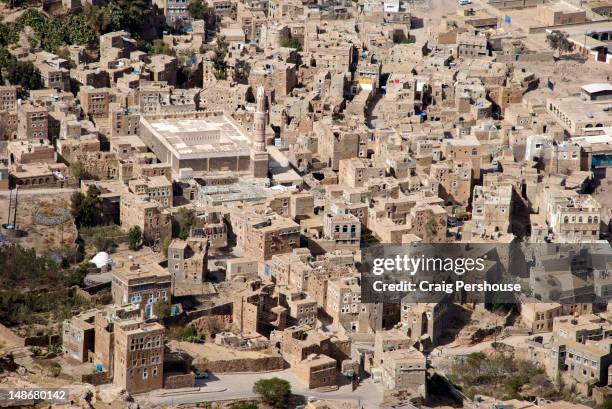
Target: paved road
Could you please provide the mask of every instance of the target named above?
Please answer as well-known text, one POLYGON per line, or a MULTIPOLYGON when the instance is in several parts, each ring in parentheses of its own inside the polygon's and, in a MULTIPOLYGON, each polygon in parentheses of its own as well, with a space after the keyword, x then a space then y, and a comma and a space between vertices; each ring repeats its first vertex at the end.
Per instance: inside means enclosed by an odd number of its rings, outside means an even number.
POLYGON ((252 386, 258 380, 266 378, 277 377, 287 380, 292 384, 292 393, 307 396, 311 396, 321 399, 356 402, 362 404, 364 409, 374 409, 379 407, 382 400, 382 390, 379 385, 375 385, 370 379, 364 380, 360 386, 353 392, 350 384, 340 387, 337 391, 325 392, 319 392, 307 389, 293 374, 290 370, 272 372, 247 374, 213 374, 211 379, 207 380, 198 392, 182 390, 175 394, 167 394, 168 390, 160 392, 156 391, 146 394, 137 396, 136 400, 144 407, 153 407, 165 405, 191 404, 200 402, 215 401, 254 397, 252 386))

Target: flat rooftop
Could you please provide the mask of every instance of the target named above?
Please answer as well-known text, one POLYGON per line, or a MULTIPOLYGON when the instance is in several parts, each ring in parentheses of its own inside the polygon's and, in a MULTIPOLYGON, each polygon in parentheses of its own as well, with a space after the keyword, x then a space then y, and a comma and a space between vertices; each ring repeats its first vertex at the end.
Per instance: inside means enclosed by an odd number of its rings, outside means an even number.
POLYGON ((596 101, 585 101, 578 97, 567 97, 551 100, 559 110, 568 117, 571 121, 576 122, 582 120, 586 120, 590 122, 605 121, 612 119, 612 111, 607 110, 612 107, 612 103, 608 101, 604 101, 600 102, 596 101))
POLYGON ((180 159, 198 158, 207 154, 230 152, 236 155, 236 151, 244 150, 244 154, 248 155, 251 142, 241 127, 231 119, 223 114, 199 118, 151 119, 142 118, 145 123, 156 135, 161 142, 180 159))
POLYGON ((584 11, 584 10, 571 4, 563 2, 558 2, 560 3, 550 3, 543 5, 546 8, 552 11, 559 12, 577 12, 584 11))
POLYGON ((591 22, 586 22, 582 24, 555 26, 555 30, 559 30, 568 33, 570 36, 575 35, 580 35, 584 36, 585 32, 597 33, 609 31, 610 29, 610 25, 609 21, 593 21, 591 22))

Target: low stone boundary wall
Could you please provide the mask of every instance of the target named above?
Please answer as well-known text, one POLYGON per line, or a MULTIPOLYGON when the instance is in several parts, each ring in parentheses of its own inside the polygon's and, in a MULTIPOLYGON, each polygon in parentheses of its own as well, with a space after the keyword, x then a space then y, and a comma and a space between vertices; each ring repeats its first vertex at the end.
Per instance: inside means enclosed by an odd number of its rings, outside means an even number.
POLYGON ((283 358, 279 356, 273 356, 269 357, 237 359, 227 360, 222 360, 202 362, 195 363, 194 365, 199 371, 203 371, 207 370, 213 373, 231 373, 254 372, 267 372, 277 370, 281 370, 285 368, 285 362, 283 358))

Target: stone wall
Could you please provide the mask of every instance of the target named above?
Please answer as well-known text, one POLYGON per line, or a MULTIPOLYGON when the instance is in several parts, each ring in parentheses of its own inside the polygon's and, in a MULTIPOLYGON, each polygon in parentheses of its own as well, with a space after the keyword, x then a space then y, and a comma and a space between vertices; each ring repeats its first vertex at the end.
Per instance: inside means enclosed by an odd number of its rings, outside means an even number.
POLYGON ((489 0, 488 4, 499 9, 520 9, 530 7, 535 7, 540 4, 544 4, 546 0, 489 0))
POLYGON ((252 372, 263 372, 277 370, 281 370, 285 368, 285 363, 282 357, 278 356, 271 356, 273 357, 252 358, 199 362, 193 364, 200 371, 208 370, 213 373, 252 372))
POLYGON ((59 335, 55 334, 45 334, 41 335, 26 337, 24 341, 25 346, 31 346, 46 347, 50 345, 53 345, 61 343, 61 339, 59 335))
POLYGON ((83 374, 81 377, 81 382, 91 384, 95 386, 106 384, 111 382, 108 372, 95 372, 90 374, 83 374))
POLYGON ((188 373, 186 374, 171 374, 164 377, 164 383, 163 385, 164 389, 176 389, 181 388, 196 387, 195 377, 194 373, 188 373))

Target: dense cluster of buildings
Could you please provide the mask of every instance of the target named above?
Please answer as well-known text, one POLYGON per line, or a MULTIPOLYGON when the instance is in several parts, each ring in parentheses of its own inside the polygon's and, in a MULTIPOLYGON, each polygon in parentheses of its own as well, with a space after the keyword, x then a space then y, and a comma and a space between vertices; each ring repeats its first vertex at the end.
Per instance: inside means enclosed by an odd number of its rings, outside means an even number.
MULTIPOLYGON (((308 388, 335 387, 341 374, 367 373, 384 391, 417 400, 427 398, 428 352, 441 344, 450 311, 446 302, 369 303, 362 300, 362 280, 358 269, 364 248, 375 243, 484 243, 500 245, 515 243, 602 243, 608 234, 609 205, 592 194, 612 167, 612 83, 579 83, 579 92, 550 91, 528 64, 551 58, 551 53, 529 51, 527 37, 504 32, 501 21, 484 8, 460 6, 456 14, 431 21, 415 36, 410 2, 402 0, 377 0, 328 2, 208 0, 217 22, 190 19, 185 1, 154 1, 170 25, 180 21, 191 26, 185 33, 162 36, 169 54, 147 55, 126 30, 99 36, 99 59, 93 60, 84 47, 70 46, 68 59, 29 47, 27 40, 7 51, 20 59, 32 61, 39 71, 45 88, 27 93, 12 85, 0 86, 0 188, 78 188, 85 194, 92 185, 100 189, 101 219, 126 231, 139 225, 143 242, 156 256, 133 254, 121 264, 104 259, 97 267, 110 275, 112 303, 64 321, 62 339, 67 356, 94 366, 101 375, 134 395, 165 387, 191 387, 197 384, 193 372, 164 371, 165 333, 162 306, 178 316, 193 298, 231 306, 229 330, 241 349, 252 347, 274 349, 308 388), (176 233, 184 210, 193 213, 187 232, 176 233), (372 350, 357 350, 354 339, 371 341, 372 350)), ((612 350, 608 343, 612 329, 607 315, 593 312, 592 303, 612 298, 609 252, 589 261, 589 274, 568 279, 558 262, 543 256, 531 267, 547 279, 532 283, 535 299, 520 300, 521 323, 531 334, 552 333, 553 341, 540 356, 551 377, 563 374, 584 395, 608 394, 607 385, 612 383, 612 350), (557 290, 557 302, 538 302, 557 290), (578 290, 590 300, 571 302, 578 290)), ((579 6, 522 1, 520 7, 532 6, 543 26, 582 24, 589 19, 579 6)), ((595 28, 584 42, 591 64, 609 64, 609 33, 595 28)), ((518 1, 488 1, 500 9, 517 7, 518 1)))

